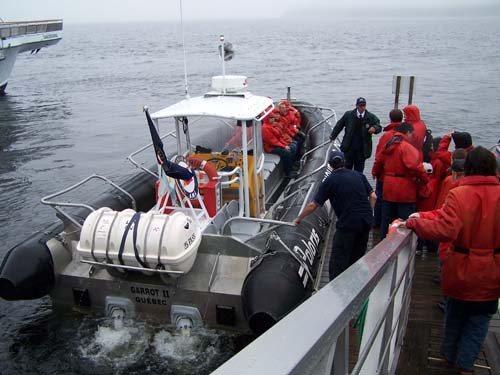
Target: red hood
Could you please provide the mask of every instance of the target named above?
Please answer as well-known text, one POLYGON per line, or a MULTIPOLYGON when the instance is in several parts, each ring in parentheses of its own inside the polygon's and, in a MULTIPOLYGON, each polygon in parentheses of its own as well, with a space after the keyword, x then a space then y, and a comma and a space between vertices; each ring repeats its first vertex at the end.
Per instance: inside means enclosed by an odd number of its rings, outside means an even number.
POLYGON ((405 117, 405 121, 410 122, 416 122, 421 120, 420 116, 420 112, 418 107, 414 105, 409 105, 405 107, 404 106, 403 110, 405 117))
POLYGON ((390 123, 383 128, 383 131, 386 132, 392 130, 396 127, 400 125, 402 123, 400 122, 392 122, 390 123))
POLYGON ((381 152, 385 155, 389 155, 393 154, 397 147, 404 141, 408 141, 408 138, 402 133, 395 131, 391 140, 388 141, 383 151, 381 152))

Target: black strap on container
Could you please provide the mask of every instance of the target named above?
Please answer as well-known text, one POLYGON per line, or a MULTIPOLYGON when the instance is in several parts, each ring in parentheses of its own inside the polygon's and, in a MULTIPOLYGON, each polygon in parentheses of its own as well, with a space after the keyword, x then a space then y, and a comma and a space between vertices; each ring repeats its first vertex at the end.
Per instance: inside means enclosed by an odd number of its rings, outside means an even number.
POLYGON ((130 229, 133 224, 135 224, 134 227, 134 231, 135 233, 133 241, 134 243, 134 251, 136 251, 136 247, 135 243, 136 237, 137 225, 140 218, 140 213, 136 212, 129 221, 124 231, 119 249, 118 256, 119 261, 121 265, 124 265, 123 258, 123 253, 126 240, 130 229))

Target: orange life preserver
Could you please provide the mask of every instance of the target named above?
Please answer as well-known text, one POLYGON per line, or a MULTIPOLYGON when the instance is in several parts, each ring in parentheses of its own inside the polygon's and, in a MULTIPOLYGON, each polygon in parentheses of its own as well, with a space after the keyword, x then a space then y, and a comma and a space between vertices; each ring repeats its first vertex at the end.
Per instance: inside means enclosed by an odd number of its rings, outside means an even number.
MULTIPOLYGON (((210 181, 217 180, 218 177, 217 170, 214 166, 205 160, 192 156, 191 156, 187 158, 187 159, 190 165, 193 169, 202 170, 207 176, 209 180, 210 181)), ((200 181, 199 187, 202 188, 206 186, 206 184, 202 184, 200 181)))

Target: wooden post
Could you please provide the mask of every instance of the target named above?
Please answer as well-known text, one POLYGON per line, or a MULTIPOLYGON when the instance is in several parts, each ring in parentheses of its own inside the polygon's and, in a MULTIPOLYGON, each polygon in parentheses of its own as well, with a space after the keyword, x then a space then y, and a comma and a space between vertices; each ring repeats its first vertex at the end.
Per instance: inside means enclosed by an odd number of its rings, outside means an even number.
POLYGON ((414 86, 415 76, 410 76, 409 90, 408 105, 411 105, 412 103, 413 94, 414 86))
POLYGON ((396 85, 395 96, 394 109, 398 109, 400 91, 401 81, 401 76, 397 76, 396 79, 396 85))

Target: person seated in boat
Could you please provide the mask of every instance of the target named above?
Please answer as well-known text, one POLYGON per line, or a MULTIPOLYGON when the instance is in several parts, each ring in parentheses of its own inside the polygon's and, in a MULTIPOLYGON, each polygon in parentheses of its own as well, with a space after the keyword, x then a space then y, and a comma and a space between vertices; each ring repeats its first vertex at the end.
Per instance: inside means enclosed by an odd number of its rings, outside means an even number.
POLYGON ((293 171, 293 165, 295 157, 295 150, 287 144, 283 137, 282 127, 280 123, 275 121, 275 117, 273 114, 269 114, 263 122, 262 129, 262 133, 264 152, 279 155, 283 163, 284 171, 286 176, 291 178, 296 177, 296 172, 293 171))
MULTIPOLYGON (((241 120, 237 120, 236 125, 234 128, 234 132, 232 136, 225 144, 221 152, 222 154, 226 154, 233 150, 238 149, 242 150, 242 142, 243 128, 241 120)), ((253 130, 252 121, 246 121, 246 127, 245 125, 247 136, 247 144, 248 150, 252 149, 253 139, 253 130)))
POLYGON ((268 121, 272 121, 274 127, 278 129, 281 133, 281 138, 286 144, 290 149, 293 155, 293 160, 295 161, 297 154, 297 142, 293 139, 293 135, 290 131, 285 122, 283 118, 280 114, 278 110, 273 110, 269 116, 267 116, 264 122, 268 121))
POLYGON ((297 146, 297 155, 300 151, 305 138, 305 134, 300 130, 300 113, 295 108, 294 111, 291 110, 288 101, 281 101, 278 105, 278 109, 283 126, 296 144, 297 146))

